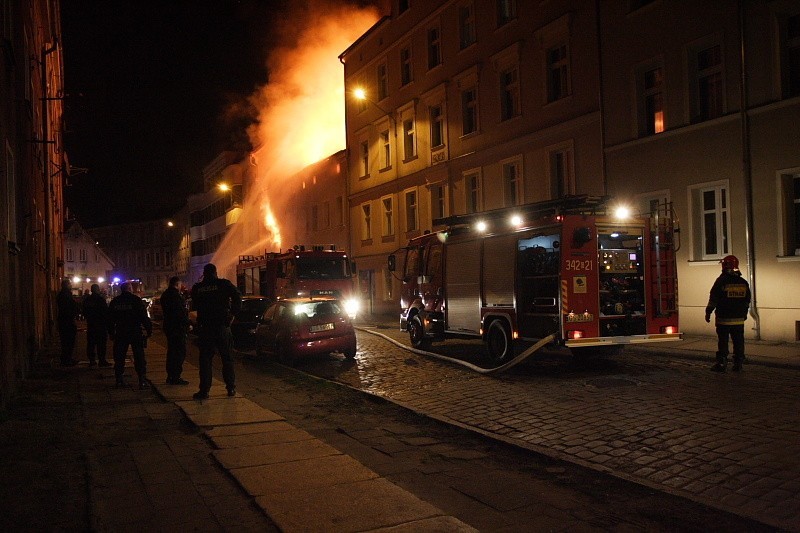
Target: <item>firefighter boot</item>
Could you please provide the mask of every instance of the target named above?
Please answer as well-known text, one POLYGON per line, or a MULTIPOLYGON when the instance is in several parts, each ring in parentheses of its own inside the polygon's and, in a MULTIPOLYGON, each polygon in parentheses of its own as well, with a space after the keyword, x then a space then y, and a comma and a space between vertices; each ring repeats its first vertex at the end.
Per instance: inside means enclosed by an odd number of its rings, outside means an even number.
POLYGON ((711 371, 723 373, 726 372, 727 366, 727 355, 721 355, 718 353, 716 357, 717 363, 711 367, 711 371))
POLYGON ((743 357, 739 358, 737 358, 739 357, 735 358, 733 364, 732 369, 734 372, 738 372, 742 370, 743 357))

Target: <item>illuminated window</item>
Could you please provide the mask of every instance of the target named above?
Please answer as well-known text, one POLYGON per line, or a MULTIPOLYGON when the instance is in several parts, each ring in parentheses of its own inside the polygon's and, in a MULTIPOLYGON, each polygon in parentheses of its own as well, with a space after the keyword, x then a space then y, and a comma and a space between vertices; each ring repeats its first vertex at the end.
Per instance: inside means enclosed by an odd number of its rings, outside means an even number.
POLYGON ((415 128, 413 118, 403 121, 404 151, 404 160, 407 161, 417 157, 416 138, 415 128))
POLYGON ((474 171, 465 174, 464 176, 466 199, 466 213, 475 213, 482 210, 481 176, 479 172, 474 171))
POLYGON ((368 141, 363 141, 360 146, 361 177, 369 177, 369 146, 368 141))
POLYGON ((515 67, 500 73, 501 97, 501 120, 507 120, 520 114, 520 91, 518 75, 518 69, 515 67))
POLYGON ((400 50, 400 61, 401 81, 401 85, 405 86, 406 85, 413 81, 413 70, 411 48, 408 46, 400 50))
POLYGON ((389 130, 385 130, 380 133, 381 143, 382 148, 381 153, 382 157, 381 166, 382 169, 387 169, 391 167, 391 151, 390 134, 389 130))
POLYGON ((413 189, 405 192, 406 229, 407 232, 415 231, 419 228, 418 217, 417 189, 413 189))
POLYGON ((431 199, 430 203, 431 209, 431 219, 434 220, 446 217, 447 215, 447 202, 446 194, 447 190, 445 184, 435 184, 430 187, 430 193, 431 199))
POLYGON ((783 224, 783 247, 781 255, 786 256, 800 256, 800 173, 782 175, 780 178, 780 189, 782 196, 781 212, 783 224))
POLYGON ((504 207, 509 207, 519 205, 523 202, 523 182, 521 168, 521 162, 518 160, 507 162, 502 165, 503 181, 504 207))
POLYGON ((478 116, 477 91, 475 87, 471 87, 461 92, 462 116, 462 134, 465 135, 476 132, 478 129, 478 116))
POLYGON ((363 241, 367 241, 372 239, 371 222, 371 208, 370 204, 364 204, 361 206, 362 210, 362 235, 361 237, 363 241))
POLYGON ((459 18, 459 31, 460 49, 464 49, 476 42, 476 30, 474 6, 472 2, 470 2, 460 7, 459 8, 458 14, 459 18))
POLYGON ((550 48, 547 52, 548 103, 564 98, 570 94, 570 68, 568 54, 568 48, 566 44, 560 44, 550 48))
POLYGON ((430 143, 431 147, 439 147, 444 145, 443 119, 442 106, 439 105, 429 107, 430 119, 430 143))
POLYGON ((378 65, 376 70, 377 84, 377 88, 378 92, 377 96, 379 101, 387 98, 389 94, 388 89, 388 82, 387 67, 385 62, 383 62, 378 65))
POLYGON ((722 116, 724 109, 724 86, 722 53, 721 44, 713 44, 713 45, 691 50, 690 54, 689 68, 691 83, 691 93, 693 116, 692 122, 700 122, 722 116))
POLYGON ((382 213, 381 236, 386 237, 393 236, 395 232, 394 227, 394 220, 393 201, 392 197, 385 197, 381 199, 382 213))
POLYGON ((497 0, 497 26, 499 27, 504 25, 516 18, 516 0, 497 0))
POLYGON ((441 47, 440 30, 438 27, 428 28, 427 35, 428 65, 428 69, 431 69, 441 64, 441 47))
POLYGON ((640 135, 653 135, 664 131, 664 111, 663 107, 664 73, 663 66, 651 66, 641 69, 637 76, 637 84, 639 95, 639 129, 640 135))
POLYGON ((722 182, 715 184, 705 184, 694 187, 690 190, 691 196, 693 218, 697 229, 693 235, 693 250, 695 257, 704 260, 719 259, 730 253, 729 236, 730 221, 729 214, 729 203, 728 184, 722 182))

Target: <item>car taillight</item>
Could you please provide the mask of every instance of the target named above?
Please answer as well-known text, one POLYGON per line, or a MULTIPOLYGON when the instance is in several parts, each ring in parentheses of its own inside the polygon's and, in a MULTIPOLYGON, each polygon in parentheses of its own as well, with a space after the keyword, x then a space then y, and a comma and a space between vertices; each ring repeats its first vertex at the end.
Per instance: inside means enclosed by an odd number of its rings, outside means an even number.
POLYGON ((584 332, 580 330, 571 330, 567 331, 567 337, 570 339, 580 339, 584 337, 584 332))

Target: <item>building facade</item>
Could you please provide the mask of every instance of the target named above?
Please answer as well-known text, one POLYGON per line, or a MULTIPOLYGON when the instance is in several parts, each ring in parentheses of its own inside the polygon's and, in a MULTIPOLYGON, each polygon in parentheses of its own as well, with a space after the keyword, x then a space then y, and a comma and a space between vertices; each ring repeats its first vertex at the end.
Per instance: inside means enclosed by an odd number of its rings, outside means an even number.
POLYGON ((73 290, 76 295, 84 294, 89 291, 92 284, 98 284, 102 290, 109 294, 109 283, 113 280, 114 270, 114 264, 104 251, 100 248, 94 238, 77 222, 72 221, 66 229, 64 239, 64 276, 72 281, 73 290))
POLYGON ((29 369, 30 357, 53 335, 54 297, 63 273, 63 188, 68 168, 62 140, 63 52, 61 45, 60 0, 34 0, 30 1, 0 0, 0 231, 8 246, 0 256, 0 404, 4 404, 29 369))

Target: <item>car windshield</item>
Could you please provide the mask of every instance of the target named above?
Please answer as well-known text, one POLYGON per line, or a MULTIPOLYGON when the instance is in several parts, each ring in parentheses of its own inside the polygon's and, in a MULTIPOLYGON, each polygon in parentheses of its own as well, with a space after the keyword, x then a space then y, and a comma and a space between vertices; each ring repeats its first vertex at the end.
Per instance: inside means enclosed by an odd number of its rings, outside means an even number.
POLYGON ((241 310, 243 312, 258 314, 262 314, 268 305, 268 300, 248 300, 246 299, 242 301, 241 310))
POLYGON ((309 258, 305 257, 298 260, 297 269, 297 277, 300 279, 347 279, 347 263, 345 259, 339 258, 309 258))
POLYGON ((342 312, 338 301, 320 301, 318 302, 308 302, 295 304, 293 309, 295 317, 303 317, 303 316, 311 318, 335 315, 340 315, 342 312))

